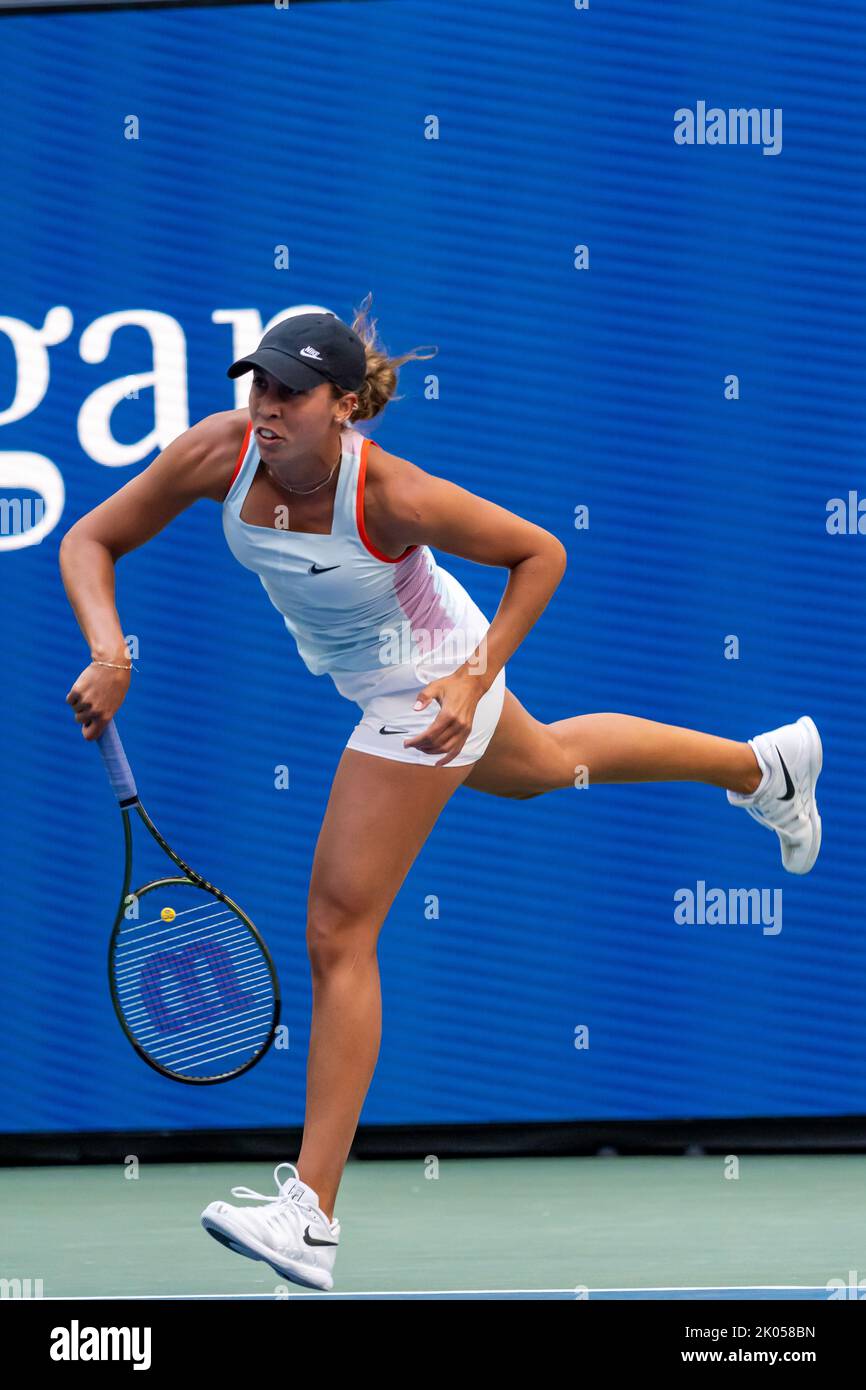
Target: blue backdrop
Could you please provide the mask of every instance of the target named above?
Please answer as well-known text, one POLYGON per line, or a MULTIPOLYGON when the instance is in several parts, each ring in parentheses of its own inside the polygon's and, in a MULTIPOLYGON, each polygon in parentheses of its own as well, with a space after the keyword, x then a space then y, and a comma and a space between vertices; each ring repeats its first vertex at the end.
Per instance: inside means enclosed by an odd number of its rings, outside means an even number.
MULTIPOLYGON (((0 485, 6 498, 44 502, 43 540, 21 545, 10 508, 0 538, 5 705, 2 770, 2 1008, 7 1052, 0 1083, 0 1129, 17 1131, 299 1124, 311 1000, 304 944, 305 884, 331 777, 358 710, 305 670, 259 585, 226 551, 217 505, 200 502, 117 570, 123 630, 139 639, 138 673, 118 720, 147 807, 181 853, 244 904, 274 946, 291 1043, 237 1083, 196 1092, 153 1075, 122 1039, 107 994, 104 957, 119 884, 120 825, 96 750, 81 739, 63 699, 87 657, 58 575, 61 534, 197 418, 236 404, 225 366, 292 304, 325 304, 347 319, 369 289, 390 351, 436 343, 439 357, 403 369, 399 399, 368 430, 383 446, 552 530, 568 546, 569 569, 552 603, 507 668, 508 684, 539 719, 613 709, 742 738, 811 712, 824 736, 824 851, 807 879, 784 874, 775 841, 711 788, 689 785, 597 786, 514 803, 459 791, 413 868, 381 935, 384 1045, 362 1118, 367 1123, 856 1113, 866 1111, 863 897, 863 569, 866 541, 855 521, 863 475, 864 152, 861 144, 864 14, 857 3, 600 4, 370 2, 11 17, 0 24, 5 119, 0 159, 7 212, 0 224, 0 485), (674 894, 698 887, 782 889, 782 926, 678 924, 674 894), (675 112, 702 104, 783 112, 782 145, 677 143, 675 112), (835 534, 827 505, 853 492, 854 534, 835 534), (276 765, 289 766, 290 788, 275 790, 276 765)), ((439 554, 492 618, 507 576, 439 554)))

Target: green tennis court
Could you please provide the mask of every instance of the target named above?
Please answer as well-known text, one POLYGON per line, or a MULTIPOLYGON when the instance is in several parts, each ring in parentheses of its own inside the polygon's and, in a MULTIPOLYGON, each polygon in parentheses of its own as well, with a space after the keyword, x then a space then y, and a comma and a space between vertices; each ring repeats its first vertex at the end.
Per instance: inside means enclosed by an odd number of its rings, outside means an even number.
POLYGON ((429 1160, 350 1161, 336 1203, 344 1234, 334 1293, 318 1295, 283 1283, 266 1265, 241 1258, 210 1240, 197 1220, 207 1202, 230 1195, 231 1185, 271 1186, 271 1162, 141 1165, 137 1179, 124 1177, 124 1164, 71 1167, 6 1168, 0 1172, 3 1218, 2 1279, 40 1280, 43 1297, 127 1297, 314 1298, 428 1296, 460 1298, 801 1298, 858 1297, 857 1282, 866 1272, 866 1156, 743 1156, 737 1178, 725 1177, 731 1161, 721 1156, 443 1159, 436 1178, 425 1178, 429 1160))

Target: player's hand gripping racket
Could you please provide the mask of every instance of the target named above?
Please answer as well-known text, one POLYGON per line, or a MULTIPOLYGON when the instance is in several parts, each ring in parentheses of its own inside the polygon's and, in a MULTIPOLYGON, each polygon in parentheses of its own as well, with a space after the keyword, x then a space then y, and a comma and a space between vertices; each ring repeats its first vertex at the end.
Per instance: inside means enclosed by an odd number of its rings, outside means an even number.
POLYGON ((113 720, 96 741, 121 810, 125 844, 125 866, 121 897, 109 948, 109 981, 114 1008, 124 1033, 143 1060, 163 1075, 190 1084, 212 1084, 239 1076, 259 1062, 273 1041, 280 1017, 280 988, 270 953, 249 917, 229 898, 189 867, 161 836, 139 801, 134 779, 113 720), (156 878, 131 892, 133 860, 131 810, 135 810, 152 837, 182 874, 156 878))

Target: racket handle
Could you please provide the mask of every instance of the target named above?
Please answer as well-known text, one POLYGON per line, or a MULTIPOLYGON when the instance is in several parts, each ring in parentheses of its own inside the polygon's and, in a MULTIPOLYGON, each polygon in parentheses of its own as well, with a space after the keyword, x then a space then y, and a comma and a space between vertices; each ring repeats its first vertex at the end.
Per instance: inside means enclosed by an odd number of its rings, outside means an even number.
POLYGON ((115 795, 121 806, 137 803, 138 795, 134 778, 113 719, 108 722, 102 734, 96 741, 103 759, 110 782, 115 795))

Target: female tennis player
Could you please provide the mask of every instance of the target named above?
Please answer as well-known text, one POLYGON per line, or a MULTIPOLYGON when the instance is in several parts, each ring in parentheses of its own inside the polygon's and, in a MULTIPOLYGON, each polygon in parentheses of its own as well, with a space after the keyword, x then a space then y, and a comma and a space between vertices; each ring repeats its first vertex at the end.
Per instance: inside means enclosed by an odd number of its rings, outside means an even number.
POLYGON ((394 394, 397 369, 419 352, 391 359, 379 345, 367 298, 350 327, 329 312, 290 315, 265 334, 257 350, 229 367, 229 378, 252 372, 249 408, 211 414, 171 443, 148 467, 70 528, 61 545, 62 579, 93 658, 67 695, 85 739, 97 738, 127 693, 130 663, 114 598, 114 564, 201 497, 220 504, 226 541, 239 563, 257 574, 312 673, 329 673, 340 693, 362 710, 336 771, 315 852, 308 898, 307 946, 312 970, 313 1005, 304 1132, 298 1162, 277 1165, 275 1197, 236 1187, 234 1195, 263 1204, 245 1208, 216 1200, 202 1214, 203 1225, 217 1240, 301 1285, 330 1290, 339 1238, 334 1202, 380 1047, 381 1014, 376 942, 387 911, 445 804, 460 785, 501 797, 527 798, 574 785, 580 768, 593 783, 693 780, 728 790, 728 799, 779 835, 784 868, 806 874, 819 854, 821 829, 814 792, 823 757, 818 732, 808 716, 743 742, 617 713, 582 714, 548 724, 535 719, 505 685, 505 665, 542 613, 562 578, 567 556, 561 541, 541 527, 385 451, 353 426, 376 417, 394 394), (504 595, 491 623, 430 548, 509 571, 504 595))

